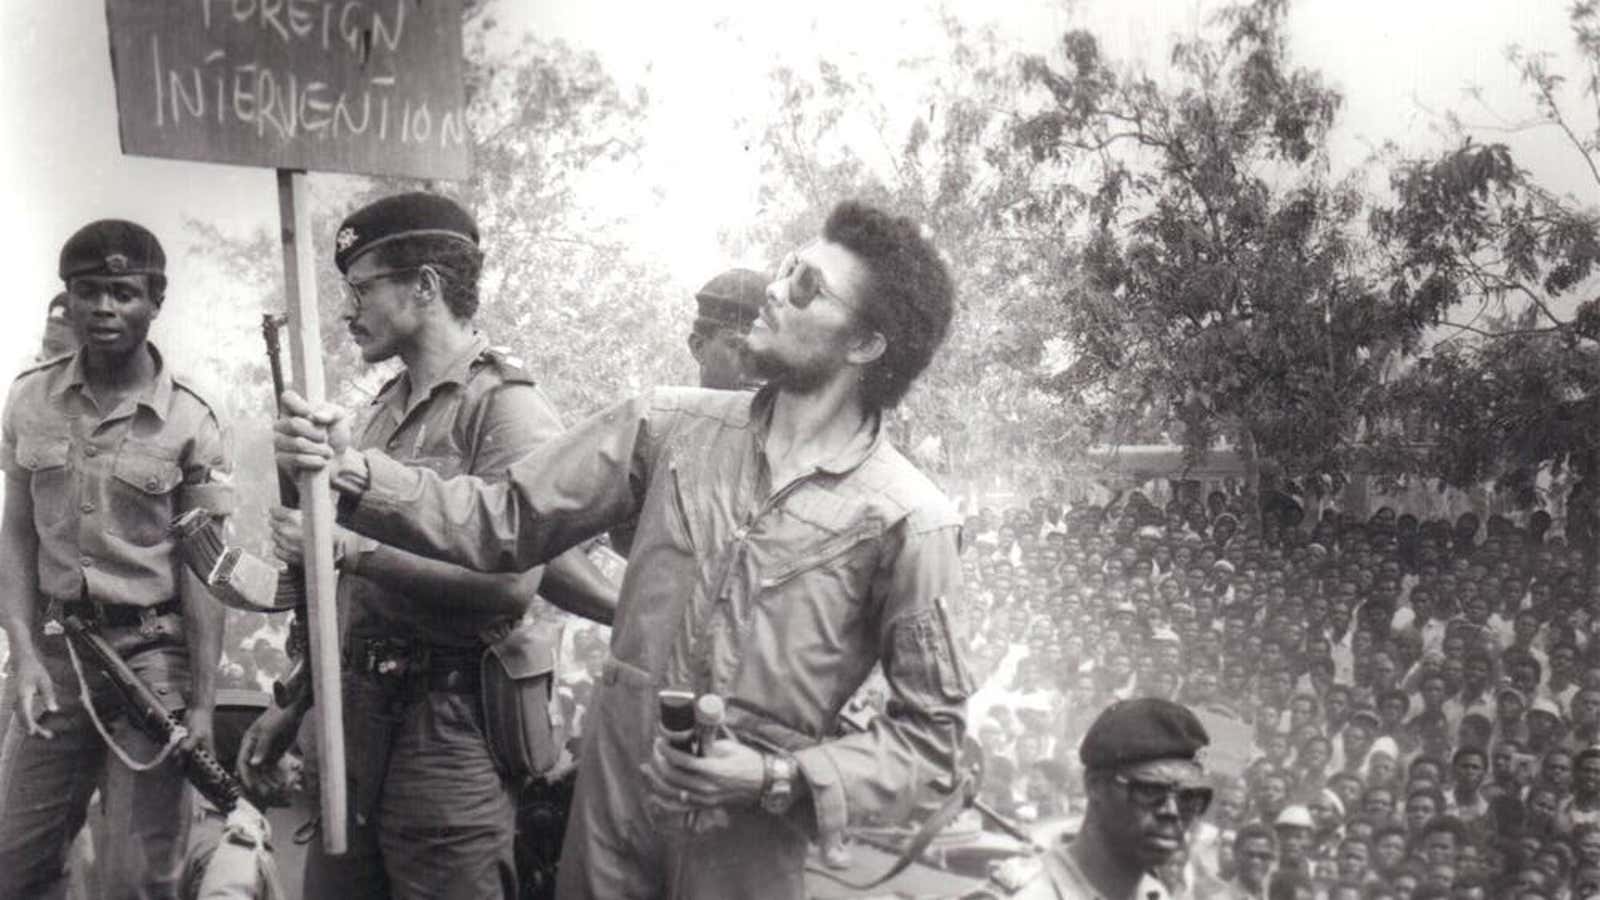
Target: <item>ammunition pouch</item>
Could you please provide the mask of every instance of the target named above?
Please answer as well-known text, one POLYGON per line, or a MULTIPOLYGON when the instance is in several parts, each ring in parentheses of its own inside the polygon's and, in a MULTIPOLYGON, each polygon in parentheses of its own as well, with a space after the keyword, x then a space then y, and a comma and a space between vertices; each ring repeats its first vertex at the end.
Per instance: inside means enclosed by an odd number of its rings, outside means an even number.
POLYGON ((518 786, 547 775, 558 765, 565 742, 565 726, 555 694, 556 666, 562 634, 562 625, 523 617, 508 633, 489 644, 483 653, 481 668, 481 692, 484 725, 488 746, 502 774, 518 786))

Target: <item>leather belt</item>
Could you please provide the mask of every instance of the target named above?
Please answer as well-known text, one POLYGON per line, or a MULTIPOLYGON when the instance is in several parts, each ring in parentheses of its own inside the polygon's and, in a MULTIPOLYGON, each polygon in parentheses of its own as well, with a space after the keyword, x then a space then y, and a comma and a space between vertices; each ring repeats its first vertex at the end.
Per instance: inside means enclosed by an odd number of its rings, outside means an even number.
POLYGON ((346 670, 381 678, 410 681, 417 686, 424 684, 429 692, 476 693, 480 686, 482 649, 478 648, 439 647, 406 639, 382 637, 351 637, 342 659, 346 670))

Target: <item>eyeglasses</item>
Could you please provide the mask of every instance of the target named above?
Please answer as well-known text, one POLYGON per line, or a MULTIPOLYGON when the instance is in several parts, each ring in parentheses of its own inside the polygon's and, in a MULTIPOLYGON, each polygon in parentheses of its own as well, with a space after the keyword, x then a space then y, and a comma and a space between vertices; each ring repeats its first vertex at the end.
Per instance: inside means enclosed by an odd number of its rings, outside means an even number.
POLYGON ((1151 781, 1119 775, 1113 775, 1113 780, 1122 786, 1130 802, 1143 809, 1153 811, 1161 809, 1169 798, 1174 799, 1179 815, 1184 818, 1195 818, 1204 814, 1212 803, 1213 791, 1208 787, 1187 787, 1173 783, 1151 781))
POLYGON ((359 313, 366 298, 366 291, 375 284, 381 281, 410 274, 419 271, 423 266, 380 271, 360 280, 345 278, 344 283, 346 295, 359 313))
POLYGON ((805 309, 818 297, 826 297, 855 312, 857 306, 844 300, 836 293, 829 289, 822 272, 814 265, 801 259, 797 252, 791 252, 784 257, 778 268, 775 281, 790 281, 787 295, 789 304, 798 309, 805 309))

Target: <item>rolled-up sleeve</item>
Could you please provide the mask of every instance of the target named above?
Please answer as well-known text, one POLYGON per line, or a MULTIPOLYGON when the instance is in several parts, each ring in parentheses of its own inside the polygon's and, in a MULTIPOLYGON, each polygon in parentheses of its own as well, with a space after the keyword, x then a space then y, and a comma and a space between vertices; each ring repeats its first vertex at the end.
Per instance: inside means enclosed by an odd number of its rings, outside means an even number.
POLYGON ((236 510, 237 496, 233 478, 233 466, 230 434, 214 415, 207 415, 200 422, 183 466, 183 475, 178 502, 180 513, 201 507, 217 518, 229 516, 236 510))
POLYGON ((964 659, 952 609, 960 604, 962 577, 959 560, 959 527, 947 524, 920 528, 916 517, 899 524, 885 537, 890 543, 874 589, 882 592, 882 623, 879 635, 881 661, 891 695, 886 712, 874 718, 867 730, 800 750, 794 754, 810 791, 819 833, 832 833, 870 817, 896 819, 909 815, 933 783, 952 784, 966 727, 965 704, 975 687, 964 659))
POLYGON ((407 466, 371 449, 364 453, 369 469, 369 486, 353 505, 341 505, 341 522, 354 531, 402 549, 482 571, 522 571, 545 562, 577 544, 637 515, 651 463, 653 437, 666 427, 650 394, 606 409, 538 447, 508 468, 504 482, 491 483, 469 474, 446 480, 426 468, 407 466))

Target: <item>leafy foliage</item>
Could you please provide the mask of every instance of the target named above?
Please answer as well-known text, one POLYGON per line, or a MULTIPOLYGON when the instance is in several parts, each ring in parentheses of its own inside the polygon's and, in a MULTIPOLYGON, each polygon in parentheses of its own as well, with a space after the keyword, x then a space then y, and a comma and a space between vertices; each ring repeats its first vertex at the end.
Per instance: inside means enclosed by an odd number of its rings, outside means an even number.
MULTIPOLYGON (((1600 212, 1588 203, 1548 190, 1516 162, 1508 146, 1476 143, 1470 130, 1457 122, 1460 144, 1436 157, 1403 159, 1392 174, 1394 205, 1374 211, 1371 225, 1385 252, 1391 296, 1427 306, 1437 297, 1474 311, 1462 321, 1436 320, 1448 335, 1440 351, 1396 381, 1387 401, 1422 433, 1410 456, 1395 454, 1402 464, 1461 488, 1492 480, 1521 506, 1543 503, 1539 473, 1559 476, 1566 468, 1592 480, 1600 441, 1600 300, 1594 296, 1600 259, 1600 212)), ((1540 124, 1562 135, 1596 189, 1600 189, 1600 116, 1583 127, 1566 111, 1563 76, 1552 70, 1548 56, 1512 49, 1509 54, 1529 91, 1540 124)), ((1600 13, 1594 0, 1574 4, 1569 19, 1587 71, 1577 93, 1592 111, 1600 100, 1600 13)))
POLYGON ((1423 302, 1381 295, 1361 276, 1360 247, 1352 229, 1365 202, 1356 187, 1329 174, 1325 149, 1341 100, 1314 72, 1293 67, 1287 53, 1282 0, 1263 0, 1220 12, 1207 35, 1172 48, 1173 86, 1147 73, 1121 70, 1103 56, 1094 35, 1078 30, 1063 36, 1057 61, 1029 59, 1025 76, 1052 101, 1048 109, 1020 124, 1015 139, 1039 160, 1073 164, 1087 175, 1087 231, 1082 252, 1082 278, 1053 286, 1054 297, 1076 358, 1051 384, 1062 398, 1107 409, 1110 424, 1155 411, 1171 422, 1193 460, 1225 436, 1252 457, 1272 457, 1291 475, 1341 477, 1359 440, 1371 396, 1391 355, 1409 348, 1431 311, 1423 302))

